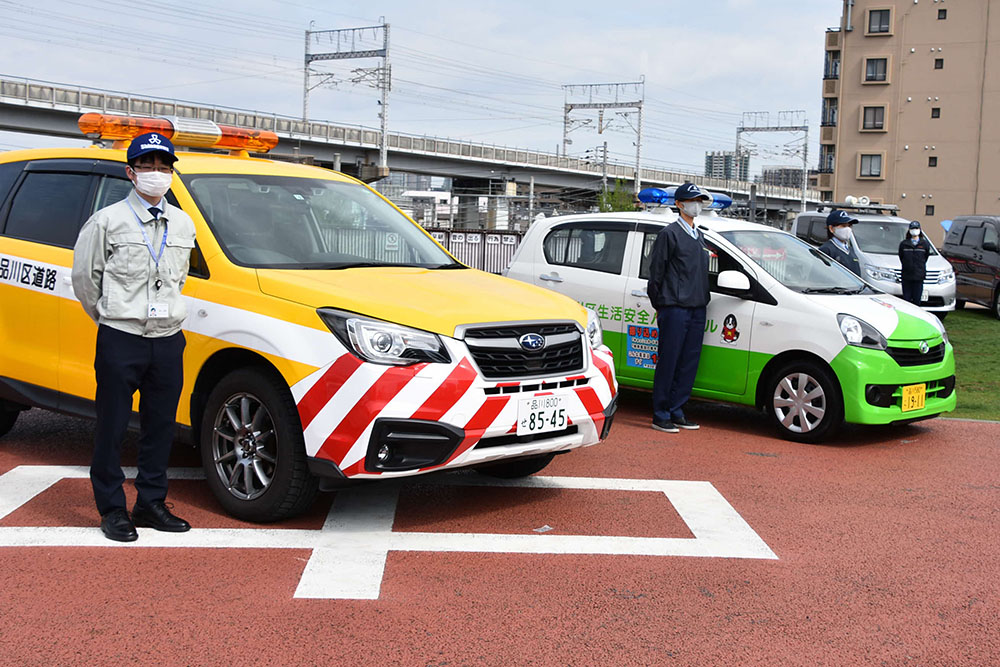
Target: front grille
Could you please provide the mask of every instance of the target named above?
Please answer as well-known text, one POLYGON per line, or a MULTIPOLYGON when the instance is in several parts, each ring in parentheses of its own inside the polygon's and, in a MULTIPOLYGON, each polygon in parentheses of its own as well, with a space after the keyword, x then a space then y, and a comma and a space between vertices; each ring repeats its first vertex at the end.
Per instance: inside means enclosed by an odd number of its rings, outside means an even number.
POLYGON ((480 328, 467 330, 464 337, 468 344, 472 357, 486 379, 492 380, 573 374, 584 369, 583 340, 578 328, 573 323, 539 323, 537 324, 480 328), (540 334, 548 340, 543 349, 536 351, 525 351, 517 344, 518 338, 529 333, 540 334), (551 342, 551 337, 562 337, 561 341, 551 342))
MULTIPOLYGON (((937 285, 941 272, 936 270, 928 270, 925 272, 924 285, 937 285)), ((901 269, 891 269, 894 276, 894 281, 897 283, 901 283, 902 279, 902 273, 901 269)))
POLYGON ((945 344, 943 343, 930 348, 927 353, 921 353, 918 348, 887 347, 886 351, 896 362, 900 366, 914 366, 935 364, 939 363, 944 359, 945 353, 945 344))

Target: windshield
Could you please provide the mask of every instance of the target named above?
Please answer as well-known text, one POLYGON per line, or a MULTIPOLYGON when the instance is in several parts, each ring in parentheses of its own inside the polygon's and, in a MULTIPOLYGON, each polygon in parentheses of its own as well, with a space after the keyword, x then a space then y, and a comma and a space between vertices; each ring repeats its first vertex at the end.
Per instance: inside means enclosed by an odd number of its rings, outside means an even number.
POLYGON ((411 266, 427 268, 463 268, 415 225, 377 195, 357 184, 319 179, 239 174, 195 175, 181 177, 226 254, 237 264, 256 268, 325 269, 378 266, 411 266))
POLYGON ((747 257, 788 288, 798 292, 811 293, 855 294, 872 290, 851 272, 838 263, 794 236, 778 231, 740 231, 722 232, 723 237, 742 251, 747 257))
MULTIPOLYGON (((851 227, 858 246, 864 252, 870 254, 884 254, 897 255, 899 250, 899 243, 907 237, 909 222, 901 219, 895 220, 862 220, 851 227)), ((931 254, 937 254, 932 244, 931 254)))

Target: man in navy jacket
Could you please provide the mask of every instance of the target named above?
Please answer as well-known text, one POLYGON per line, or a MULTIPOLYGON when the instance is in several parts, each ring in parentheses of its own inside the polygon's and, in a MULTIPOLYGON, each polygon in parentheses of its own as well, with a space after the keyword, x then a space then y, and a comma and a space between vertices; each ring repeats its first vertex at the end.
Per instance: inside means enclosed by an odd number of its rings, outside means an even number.
POLYGON ((653 429, 674 434, 681 429, 698 429, 698 425, 685 417, 682 407, 690 397, 699 361, 706 320, 706 307, 710 299, 709 282, 709 253, 702 234, 696 227, 695 220, 700 213, 704 202, 711 202, 711 197, 694 183, 685 183, 676 189, 674 197, 680 213, 679 219, 659 232, 652 250, 647 293, 657 313, 658 335, 658 354, 654 374, 653 397, 653 429))

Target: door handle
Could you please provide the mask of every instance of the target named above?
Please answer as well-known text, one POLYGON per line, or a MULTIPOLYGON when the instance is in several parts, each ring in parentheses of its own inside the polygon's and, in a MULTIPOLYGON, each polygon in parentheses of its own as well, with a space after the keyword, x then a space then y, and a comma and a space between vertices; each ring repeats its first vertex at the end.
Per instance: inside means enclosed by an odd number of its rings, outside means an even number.
POLYGON ((647 298, 648 300, 648 295, 646 291, 637 289, 631 291, 631 295, 635 297, 647 298))
POLYGON ((538 277, 542 280, 558 283, 564 282, 562 278, 555 274, 551 275, 546 274, 542 274, 538 277))

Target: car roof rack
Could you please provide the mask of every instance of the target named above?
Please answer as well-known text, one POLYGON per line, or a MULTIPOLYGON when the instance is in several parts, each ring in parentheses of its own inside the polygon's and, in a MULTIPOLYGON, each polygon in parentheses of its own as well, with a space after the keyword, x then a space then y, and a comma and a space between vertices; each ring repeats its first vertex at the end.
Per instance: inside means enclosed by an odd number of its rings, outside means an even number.
POLYGON ((899 209, 898 205, 871 203, 864 205, 853 203, 824 202, 818 206, 816 210, 820 212, 828 211, 834 209, 848 210, 860 213, 870 213, 879 214, 886 213, 893 214, 898 213, 899 209))

